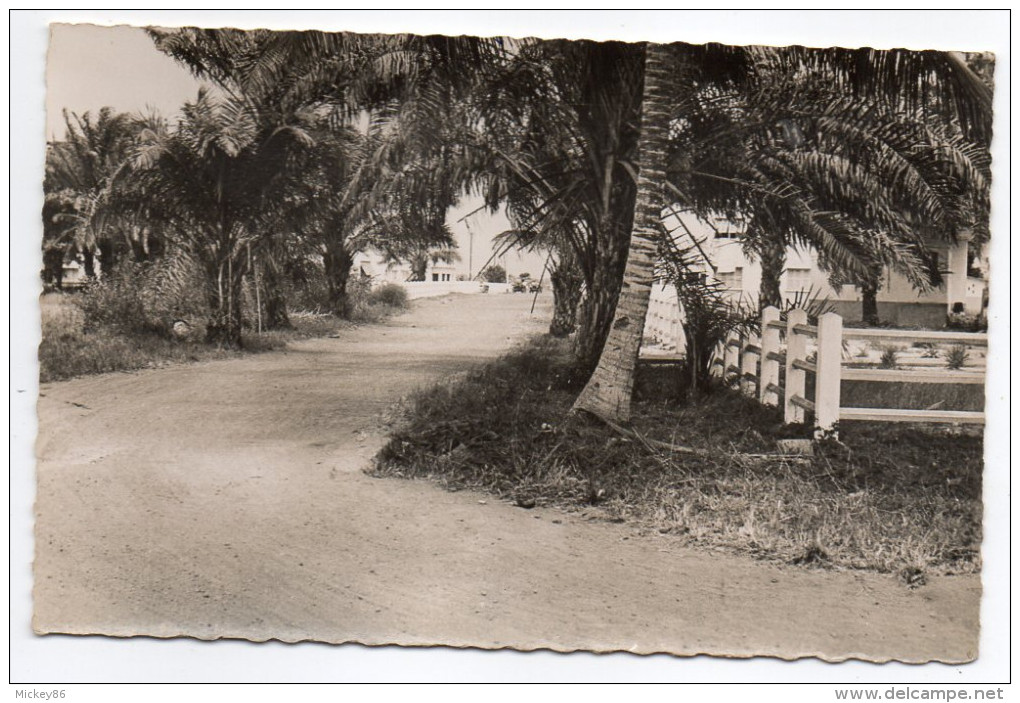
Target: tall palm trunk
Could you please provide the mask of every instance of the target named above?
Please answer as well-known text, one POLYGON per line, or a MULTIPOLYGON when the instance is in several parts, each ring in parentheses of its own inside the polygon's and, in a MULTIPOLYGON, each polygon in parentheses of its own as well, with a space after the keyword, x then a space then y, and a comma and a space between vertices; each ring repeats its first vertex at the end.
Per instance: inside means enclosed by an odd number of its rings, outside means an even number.
POLYGON ((98 240, 98 245, 100 260, 101 271, 104 276, 112 273, 121 258, 119 249, 116 242, 107 236, 98 240))
POLYGON ((667 93, 669 51, 667 47, 657 44, 647 44, 645 52, 644 91, 642 107, 641 130, 638 146, 640 168, 633 226, 620 294, 611 328, 595 371, 574 404, 574 411, 584 410, 606 420, 617 421, 629 420, 635 372, 653 280, 663 199, 660 187, 665 178, 665 166, 669 121, 667 93))
POLYGON ((58 247, 52 247, 44 250, 43 256, 44 268, 43 274, 44 282, 54 286, 56 290, 62 290, 63 278, 63 272, 64 250, 58 247))
POLYGON ((571 254, 564 253, 549 274, 554 298, 554 310, 549 332, 552 336, 561 337, 569 336, 576 328, 577 322, 578 304, 581 298, 583 278, 571 254))
POLYGON ((287 309, 286 294, 283 286, 284 280, 278 264, 273 258, 269 257, 262 268, 262 283, 264 287, 265 299, 266 329, 288 329, 292 328, 287 309))
POLYGON ((872 277, 863 280, 861 284, 862 304, 862 321, 869 326, 876 326, 880 324, 880 320, 877 301, 878 283, 877 278, 872 277))
POLYGON ((207 342, 221 348, 242 348, 243 319, 241 314, 244 278, 247 271, 247 257, 238 256, 236 250, 236 241, 232 235, 232 228, 224 224, 220 226, 218 246, 206 251, 208 258, 205 263, 210 311, 210 318, 207 325, 206 338, 207 342))
POLYGON ((323 254, 323 261, 328 290, 328 305, 330 312, 340 317, 347 317, 350 313, 350 302, 347 287, 353 263, 353 255, 343 246, 327 246, 323 254))
POLYGON ((210 319, 207 325, 206 341, 221 348, 238 349, 242 347, 242 331, 243 323, 240 304, 243 293, 243 274, 242 261, 233 261, 223 268, 218 284, 210 293, 210 319))
POLYGON ((86 247, 81 250, 83 260, 85 277, 91 280, 96 277, 95 258, 94 251, 90 248, 86 247))
POLYGON ((772 306, 779 308, 783 308, 783 297, 781 291, 781 278, 786 259, 786 244, 781 238, 761 233, 761 242, 757 248, 761 267, 761 277, 759 293, 759 304, 761 308, 772 306))
MULTIPOLYGON (((578 329, 574 345, 574 356, 578 372, 590 375, 596 368, 611 329, 619 296, 629 241, 628 237, 608 232, 599 236, 599 253, 590 280, 585 281, 587 291, 579 304, 578 315, 578 329)), ((613 223, 606 217, 603 227, 614 227, 613 223)))
POLYGON ((880 322, 877 299, 877 294, 879 290, 884 269, 883 265, 879 262, 874 262, 868 265, 869 272, 858 280, 862 297, 862 321, 868 326, 878 326, 880 322))
POLYGON ((413 282, 420 282, 426 280, 428 261, 428 256, 424 253, 412 255, 410 260, 411 272, 411 276, 409 280, 413 282))

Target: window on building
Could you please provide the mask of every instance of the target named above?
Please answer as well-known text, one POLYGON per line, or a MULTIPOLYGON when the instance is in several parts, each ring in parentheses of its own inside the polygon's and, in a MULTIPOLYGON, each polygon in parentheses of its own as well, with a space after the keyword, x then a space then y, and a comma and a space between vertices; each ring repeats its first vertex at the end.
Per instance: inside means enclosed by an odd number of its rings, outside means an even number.
POLYGON ((443 275, 442 273, 442 280, 445 281, 450 281, 452 276, 448 273, 444 273, 443 275))
POLYGON ((432 281, 437 283, 440 279, 440 275, 437 273, 432 273, 432 281))
POLYGON ((742 237, 746 228, 745 224, 741 219, 737 218, 716 217, 711 219, 711 225, 715 231, 715 237, 718 239, 738 239, 742 237))
POLYGON ((737 267, 731 272, 719 272, 718 277, 721 284, 728 290, 735 291, 739 291, 743 289, 743 282, 742 275, 743 271, 741 267, 737 267))
POLYGON ((973 278, 983 278, 982 265, 979 255, 978 257, 973 250, 968 250, 967 263, 967 276, 973 278))
POLYGON ((807 268, 790 268, 786 270, 786 290, 790 292, 803 291, 809 290, 811 286, 811 271, 807 268))

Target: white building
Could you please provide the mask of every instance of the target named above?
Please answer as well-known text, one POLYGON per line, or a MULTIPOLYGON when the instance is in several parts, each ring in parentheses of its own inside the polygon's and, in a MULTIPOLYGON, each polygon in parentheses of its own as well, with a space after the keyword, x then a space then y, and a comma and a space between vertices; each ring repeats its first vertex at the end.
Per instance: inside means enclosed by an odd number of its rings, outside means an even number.
MULTIPOLYGON (((897 325, 940 328, 945 325, 947 315, 960 305, 969 314, 981 313, 986 287, 987 260, 984 253, 975 263, 968 260, 968 237, 961 236, 957 243, 933 241, 927 246, 937 257, 944 284, 927 293, 918 292, 905 277, 891 271, 885 272, 877 297, 879 315, 882 320, 897 325)), ((668 230, 679 229, 685 242, 692 237, 715 268, 714 274, 706 263, 704 270, 724 286, 733 299, 743 299, 756 306, 761 282, 761 265, 745 254, 742 245, 743 227, 722 217, 704 220, 691 213, 682 213, 666 222, 668 230)), ((785 268, 781 278, 781 291, 787 302, 810 295, 828 301, 847 322, 859 321, 862 317, 862 298, 859 286, 843 285, 837 290, 830 285, 827 273, 820 268, 814 250, 789 247, 786 253, 785 268)), ((675 290, 657 283, 653 289, 645 336, 671 346, 680 330, 675 290)))

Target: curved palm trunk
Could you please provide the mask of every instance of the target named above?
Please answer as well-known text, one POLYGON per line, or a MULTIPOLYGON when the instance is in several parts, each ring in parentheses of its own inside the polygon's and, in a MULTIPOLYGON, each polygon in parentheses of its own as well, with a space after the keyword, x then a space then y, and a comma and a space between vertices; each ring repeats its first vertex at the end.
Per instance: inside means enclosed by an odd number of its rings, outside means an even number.
POLYGON ((628 421, 636 366, 653 280, 663 196, 658 185, 665 179, 665 163, 669 121, 666 85, 668 80, 668 48, 658 44, 648 44, 646 48, 644 86, 640 137, 638 147, 640 169, 637 188, 634 221, 619 299, 610 331, 595 371, 575 403, 574 411, 585 410, 607 421, 628 421))

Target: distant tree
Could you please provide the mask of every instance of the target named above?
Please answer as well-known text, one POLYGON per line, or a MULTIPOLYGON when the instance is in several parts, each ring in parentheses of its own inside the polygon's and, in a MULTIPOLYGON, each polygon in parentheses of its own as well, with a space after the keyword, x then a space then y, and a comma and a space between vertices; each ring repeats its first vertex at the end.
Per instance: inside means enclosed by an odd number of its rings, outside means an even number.
POLYGON ((44 248, 48 253, 49 270, 55 271, 58 252, 61 259, 68 254, 82 255, 86 276, 92 279, 96 275, 95 256, 99 251, 103 273, 109 273, 127 243, 131 229, 125 218, 115 216, 110 207, 113 181, 118 171, 124 164, 137 132, 137 123, 130 115, 117 113, 105 106, 96 115, 88 111, 82 115, 64 111, 65 135, 63 140, 51 143, 47 148, 44 184, 44 248))
POLYGON ((505 283, 507 274, 505 268, 497 264, 491 264, 480 272, 479 277, 484 281, 490 283, 505 283))

